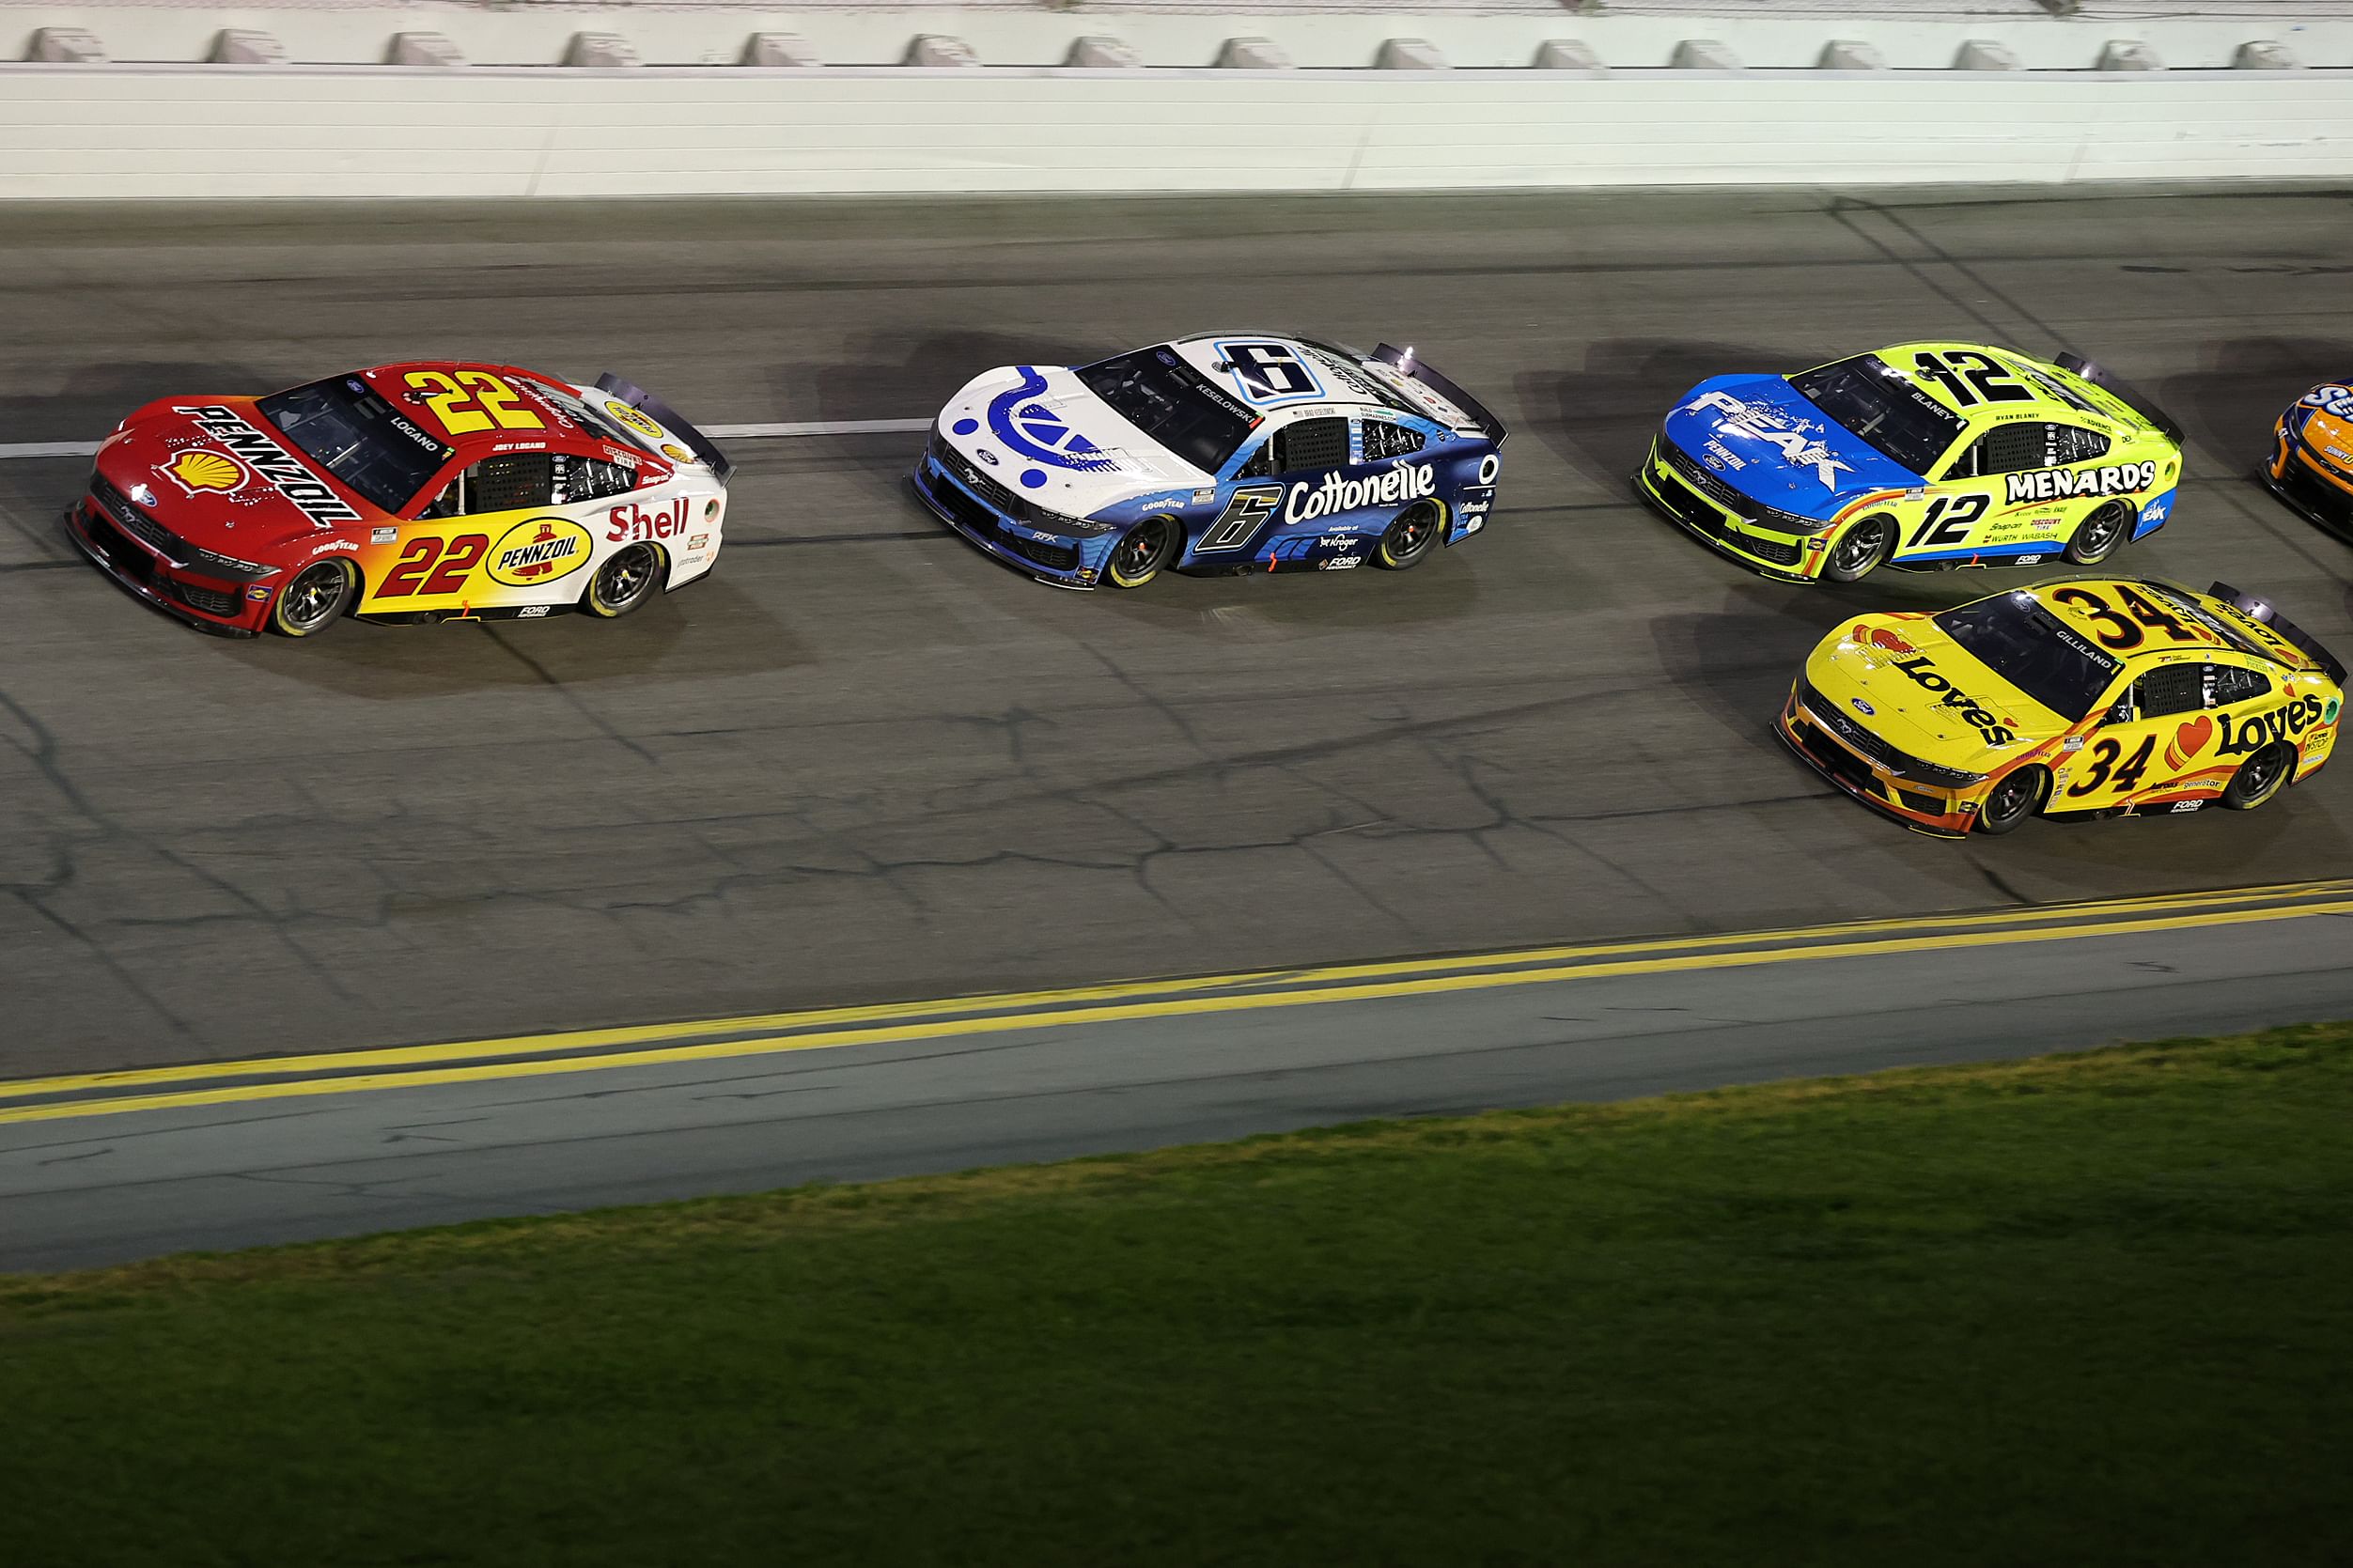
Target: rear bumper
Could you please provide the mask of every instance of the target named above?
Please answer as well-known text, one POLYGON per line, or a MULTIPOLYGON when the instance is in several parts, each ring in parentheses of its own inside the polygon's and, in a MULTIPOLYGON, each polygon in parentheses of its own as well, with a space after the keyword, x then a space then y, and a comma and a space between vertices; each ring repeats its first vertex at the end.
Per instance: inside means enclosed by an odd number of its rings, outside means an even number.
POLYGON ((1661 452, 1660 438, 1655 437, 1644 462, 1632 477, 1633 489, 1652 507, 1707 546, 1762 576, 1784 582, 1810 582, 1815 580, 1828 554, 1826 537, 1799 538, 1755 530, 1682 479, 1661 452))
POLYGON ((1983 785, 1963 795, 1938 791, 1894 777, 1811 720, 1795 685, 1774 722, 1775 733, 1795 754, 1827 781, 1875 810, 1914 831, 1933 836, 1958 839, 1969 833, 1983 785))
POLYGON ((142 541, 134 539, 96 512, 86 497, 67 509, 62 519, 67 535, 87 558, 122 588, 158 610, 201 630, 228 637, 253 637, 259 632, 276 588, 249 583, 223 582, 181 569, 142 541))

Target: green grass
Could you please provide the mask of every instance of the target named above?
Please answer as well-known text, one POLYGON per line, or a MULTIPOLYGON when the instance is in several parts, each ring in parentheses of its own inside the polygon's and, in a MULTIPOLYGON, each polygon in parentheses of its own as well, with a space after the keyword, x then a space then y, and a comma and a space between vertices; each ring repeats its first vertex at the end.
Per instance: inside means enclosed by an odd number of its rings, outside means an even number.
POLYGON ((1129 1157, 444 1230, 0 1282, 0 1563, 611 1563, 1644 1562, 1690 1563, 2340 1562, 2353 1559, 2345 1475, 2353 1417, 2353 1024, 1981 1066, 1333 1131, 1129 1157))

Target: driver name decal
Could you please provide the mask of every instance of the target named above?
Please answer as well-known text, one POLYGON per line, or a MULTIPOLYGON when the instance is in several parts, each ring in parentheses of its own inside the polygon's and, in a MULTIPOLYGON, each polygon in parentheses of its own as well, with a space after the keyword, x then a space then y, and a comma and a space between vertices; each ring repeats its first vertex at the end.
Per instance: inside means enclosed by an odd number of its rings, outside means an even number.
POLYGON ((359 520, 360 512, 337 497, 332 488, 319 479, 286 449, 225 405, 175 406, 171 411, 187 416, 316 524, 322 527, 359 520))

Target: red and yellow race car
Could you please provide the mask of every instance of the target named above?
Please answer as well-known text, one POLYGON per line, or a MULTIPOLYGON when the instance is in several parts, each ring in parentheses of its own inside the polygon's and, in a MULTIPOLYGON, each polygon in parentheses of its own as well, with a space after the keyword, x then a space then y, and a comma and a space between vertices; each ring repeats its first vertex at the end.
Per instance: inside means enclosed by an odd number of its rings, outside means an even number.
POLYGON ((2300 515, 2348 540, 2353 540, 2353 386, 2326 382, 2307 393, 2283 413, 2275 426, 2273 450, 2259 474, 2272 492, 2300 515))
POLYGON ((191 396, 162 399, 132 412, 99 448, 87 492, 65 516, 69 536, 96 565, 141 599, 202 629, 230 636, 316 634, 346 613, 380 620, 522 619, 575 609, 611 618, 709 572, 720 548, 729 461, 706 437, 648 395, 610 376, 584 387, 514 366, 438 361, 379 365, 260 396, 191 396))
POLYGON ((1802 758, 1841 789, 1913 829, 1940 836, 2007 832, 2035 815, 2060 817, 2254 808, 2317 771, 2330 756, 2345 705, 2345 663, 2260 599, 2218 582, 2203 594, 2155 580, 2079 578, 2004 592, 1942 612, 1865 615, 1831 634, 1812 654, 1775 722, 1780 737, 1802 758))

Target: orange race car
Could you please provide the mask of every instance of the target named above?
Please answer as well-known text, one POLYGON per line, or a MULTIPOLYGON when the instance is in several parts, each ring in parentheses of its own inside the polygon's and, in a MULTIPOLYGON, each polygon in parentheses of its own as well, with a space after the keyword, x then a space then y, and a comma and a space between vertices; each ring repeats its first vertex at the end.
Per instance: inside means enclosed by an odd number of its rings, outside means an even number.
POLYGON ((2283 412, 2275 427, 2273 451, 2259 473, 2267 488, 2298 513, 2344 538, 2353 541, 2353 387, 2328 382, 2312 390, 2283 412))

